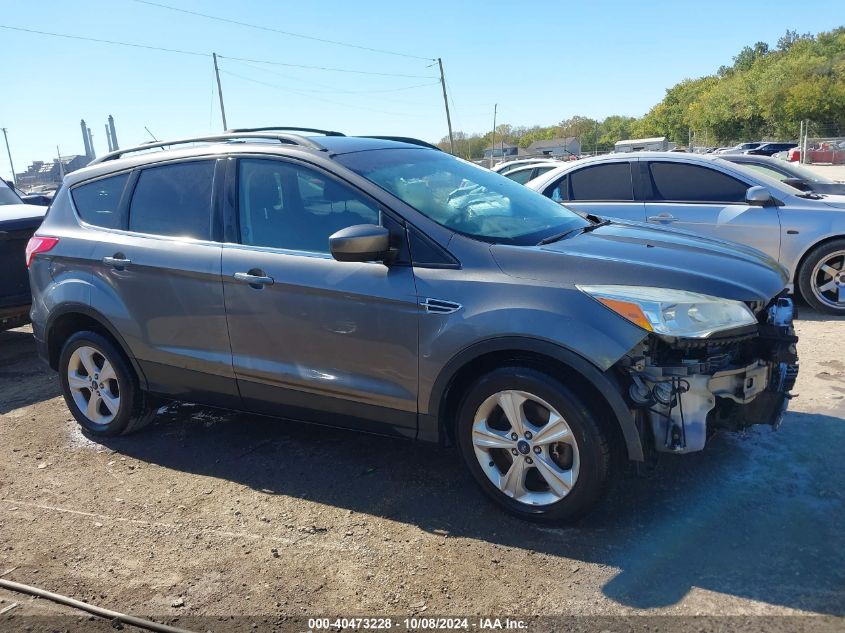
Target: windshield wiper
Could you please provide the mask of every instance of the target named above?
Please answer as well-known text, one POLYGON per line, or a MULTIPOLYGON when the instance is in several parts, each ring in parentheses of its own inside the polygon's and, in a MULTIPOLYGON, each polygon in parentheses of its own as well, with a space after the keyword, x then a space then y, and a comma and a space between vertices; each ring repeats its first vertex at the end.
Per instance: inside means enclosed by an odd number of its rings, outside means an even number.
POLYGON ((587 233, 592 231, 602 226, 610 224, 611 220, 601 220, 593 224, 583 227, 573 229, 546 237, 537 244, 537 246, 546 245, 563 239, 574 232, 587 233))
POLYGON ((817 200, 822 199, 824 196, 820 194, 812 192, 803 192, 795 195, 802 198, 806 199, 817 200))

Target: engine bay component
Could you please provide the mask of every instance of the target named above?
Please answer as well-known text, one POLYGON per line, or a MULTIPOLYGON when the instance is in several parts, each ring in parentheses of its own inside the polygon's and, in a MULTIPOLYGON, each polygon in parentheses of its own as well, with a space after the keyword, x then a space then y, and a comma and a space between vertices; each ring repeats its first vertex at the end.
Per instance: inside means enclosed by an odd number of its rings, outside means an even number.
POLYGON ((656 335, 649 338, 629 356, 623 370, 630 379, 628 394, 632 406, 642 412, 657 452, 689 453, 702 450, 710 433, 716 429, 738 430, 754 424, 767 423, 777 428, 782 420, 798 371, 796 343, 792 321, 794 310, 791 298, 781 296, 774 300, 767 310, 759 312, 756 331, 745 331, 734 336, 692 342, 682 339, 667 340, 656 335))

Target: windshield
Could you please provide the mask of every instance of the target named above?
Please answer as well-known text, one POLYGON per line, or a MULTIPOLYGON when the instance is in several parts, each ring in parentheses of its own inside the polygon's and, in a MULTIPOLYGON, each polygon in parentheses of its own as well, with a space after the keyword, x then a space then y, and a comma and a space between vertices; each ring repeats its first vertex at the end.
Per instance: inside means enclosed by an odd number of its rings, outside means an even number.
POLYGON ((534 191, 496 173, 441 152, 422 149, 386 149, 345 154, 337 157, 339 162, 397 197, 407 204, 445 227, 483 241, 533 246, 546 237, 590 225, 581 216, 534 191))
POLYGON ((805 167, 792 163, 787 163, 785 166, 786 169, 795 175, 795 177, 801 178, 807 181, 823 184, 835 184, 835 181, 815 172, 805 167))
POLYGON ((13 190, 9 188, 7 184, 0 178, 0 205, 22 204, 21 200, 13 190))

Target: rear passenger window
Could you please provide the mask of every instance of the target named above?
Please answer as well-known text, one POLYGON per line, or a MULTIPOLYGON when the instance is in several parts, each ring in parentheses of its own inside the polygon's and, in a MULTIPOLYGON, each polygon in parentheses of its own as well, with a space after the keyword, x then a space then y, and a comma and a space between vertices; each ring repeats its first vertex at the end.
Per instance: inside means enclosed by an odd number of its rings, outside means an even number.
POLYGON ((199 161, 173 164, 144 169, 141 173, 134 191, 129 212, 129 229, 141 233, 193 238, 207 240, 212 238, 212 222, 211 205, 214 161, 199 161))
POLYGON ((531 180, 535 169, 529 168, 530 169, 516 170, 506 173, 504 176, 520 184, 524 184, 531 180))
POLYGON ((124 189, 129 177, 128 172, 78 186, 71 190, 73 201, 82 220, 89 224, 106 228, 123 228, 123 218, 119 212, 119 206, 124 189))
POLYGON ((570 173, 570 201, 633 201, 630 162, 616 162, 607 164, 586 167, 570 173))
POLYGON ((655 162, 649 164, 655 200, 686 202, 745 202, 748 185, 714 169, 681 163, 655 162))

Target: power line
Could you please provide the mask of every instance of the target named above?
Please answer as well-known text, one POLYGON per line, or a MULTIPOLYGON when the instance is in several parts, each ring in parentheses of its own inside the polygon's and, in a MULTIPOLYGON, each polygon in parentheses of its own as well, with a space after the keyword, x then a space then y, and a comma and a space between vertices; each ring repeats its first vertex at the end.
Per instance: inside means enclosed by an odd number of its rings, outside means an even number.
MULTIPOLYGON (((439 81, 436 81, 395 88, 366 90, 339 90, 329 85, 309 80, 280 73, 271 69, 258 66, 231 58, 227 58, 228 61, 233 61, 246 67, 294 81, 306 83, 327 89, 325 90, 301 89, 305 92, 321 93, 344 94, 367 94, 396 92, 430 86, 439 85, 439 81)), ((219 58, 223 57, 218 55, 219 58)))
POLYGON ((287 92, 312 99, 340 106, 394 116, 400 116, 423 117, 427 115, 410 114, 406 112, 399 113, 375 109, 331 100, 305 93, 275 84, 259 80, 225 70, 221 68, 220 72, 240 79, 287 92))
POLYGON ((147 0, 132 0, 138 3, 174 11, 217 21, 255 29, 318 42, 378 53, 408 58, 431 61, 434 59, 410 54, 352 44, 278 29, 271 27, 263 26, 189 10, 147 0))
MULTIPOLYGON (((211 57, 211 53, 167 48, 143 44, 117 41, 74 35, 58 33, 5 25, 0 24, 0 28, 9 30, 82 41, 136 48, 186 55, 204 57, 211 57)), ((420 75, 393 73, 387 73, 330 67, 326 67, 287 63, 269 60, 260 60, 219 55, 218 58, 239 61, 263 64, 276 65, 304 69, 377 76, 428 79, 435 79, 435 77, 420 75)))
POLYGON ((266 60, 261 60, 220 55, 218 53, 218 58, 244 62, 273 65, 297 68, 335 72, 339 72, 373 76, 396 77, 426 79, 436 79, 436 77, 422 75, 418 75, 395 73, 388 73, 369 71, 364 71, 332 67, 328 67, 305 65, 266 60))
POLYGON ((16 31, 69 39, 87 41, 106 44, 137 48, 160 51, 193 56, 202 56, 209 57, 211 54, 192 51, 159 47, 141 44, 116 41, 73 35, 57 33, 4 25, 0 25, 0 28, 16 31))

